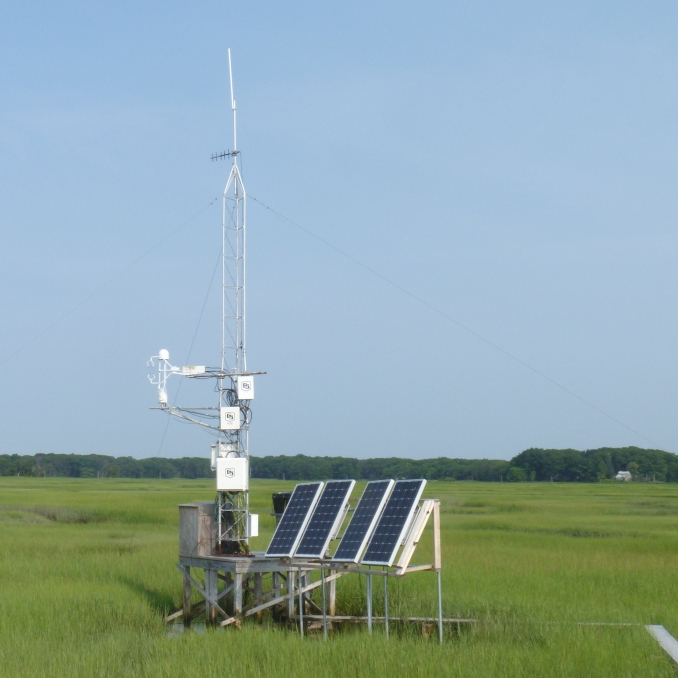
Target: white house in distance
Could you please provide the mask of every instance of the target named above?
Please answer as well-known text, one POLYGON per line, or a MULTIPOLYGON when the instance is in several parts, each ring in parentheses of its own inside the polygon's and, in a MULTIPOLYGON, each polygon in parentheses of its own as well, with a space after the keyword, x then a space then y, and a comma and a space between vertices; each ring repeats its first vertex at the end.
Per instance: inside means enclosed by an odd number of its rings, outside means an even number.
POLYGON ((621 470, 615 475, 615 480, 622 481, 631 481, 632 477, 631 473, 627 471, 621 471, 621 470))

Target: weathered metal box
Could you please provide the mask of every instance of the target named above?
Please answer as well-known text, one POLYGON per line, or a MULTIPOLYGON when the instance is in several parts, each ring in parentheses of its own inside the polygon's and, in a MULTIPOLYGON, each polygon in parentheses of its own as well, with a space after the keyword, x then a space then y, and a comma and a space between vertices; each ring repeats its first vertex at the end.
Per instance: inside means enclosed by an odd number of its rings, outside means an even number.
POLYGON ((179 554, 185 556, 205 556, 212 555, 216 552, 217 536, 216 506, 214 502, 200 502, 196 503, 179 505, 180 517, 180 533, 179 554))

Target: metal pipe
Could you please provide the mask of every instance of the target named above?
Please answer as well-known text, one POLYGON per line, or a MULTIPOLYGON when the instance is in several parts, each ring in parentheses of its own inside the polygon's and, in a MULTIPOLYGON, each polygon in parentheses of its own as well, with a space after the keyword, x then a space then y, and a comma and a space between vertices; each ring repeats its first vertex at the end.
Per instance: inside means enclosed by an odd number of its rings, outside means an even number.
MULTIPOLYGON (((371 635, 372 631, 372 575, 367 573, 367 584, 366 588, 367 590, 367 611, 368 617, 367 621, 368 625, 368 631, 371 635)), ((369 566, 370 571, 372 566, 369 566)))
POLYGON ((438 630, 439 642, 442 646, 443 640, 443 622, 442 601, 441 578, 441 571, 438 569, 437 576, 438 600, 438 630))
POLYGON ((328 631, 327 626, 326 601, 325 578, 325 570, 321 568, 321 574, 322 582, 321 586, 322 590, 322 603, 323 625, 323 630, 324 640, 327 640, 328 631))
POLYGON ((303 639, 304 634, 303 623, 303 594, 302 573, 300 568, 298 574, 299 596, 299 619, 300 635, 303 639))
POLYGON ((388 600, 388 577, 384 575, 383 579, 384 583, 384 612, 385 630, 385 634, 387 641, 389 638, 389 623, 388 600))

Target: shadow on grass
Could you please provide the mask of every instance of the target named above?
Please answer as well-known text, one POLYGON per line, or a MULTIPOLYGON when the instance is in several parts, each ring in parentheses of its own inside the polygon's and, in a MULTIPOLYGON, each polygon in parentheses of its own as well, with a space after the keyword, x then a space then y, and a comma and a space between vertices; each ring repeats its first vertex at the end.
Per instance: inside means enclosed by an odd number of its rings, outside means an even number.
POLYGON ((118 581, 136 594, 146 599, 153 609, 164 617, 176 606, 173 598, 170 594, 161 592, 147 587, 141 581, 135 580, 125 577, 119 577, 118 581))

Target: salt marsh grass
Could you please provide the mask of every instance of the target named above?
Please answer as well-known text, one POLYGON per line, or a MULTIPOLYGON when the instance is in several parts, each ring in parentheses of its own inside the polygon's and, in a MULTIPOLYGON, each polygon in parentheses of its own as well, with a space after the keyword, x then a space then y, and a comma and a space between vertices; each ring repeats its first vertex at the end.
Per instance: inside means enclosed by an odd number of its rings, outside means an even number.
MULTIPOLYGON (((326 644, 316 635, 301 640, 294 632, 270 624, 246 624, 243 629, 169 634, 162 616, 180 606, 181 578, 176 568, 178 537, 178 503, 215 498, 212 481, 100 479, 4 478, 0 478, 0 676, 176 677, 233 674, 244 676, 361 676, 675 676, 677 671, 642 625, 661 624, 678 637, 678 486, 657 484, 429 483, 424 496, 441 498, 443 514, 443 591, 445 616, 479 619, 477 625, 447 628, 443 648, 412 626, 394 629, 388 644, 378 626, 373 637, 354 627, 334 634, 326 644), (632 623, 636 626, 580 626, 576 622, 632 623)), ((435 576, 424 572, 390 583, 391 615, 432 616, 435 612, 435 576)), ((253 481, 251 505, 260 514, 262 535, 252 546, 263 550, 272 532, 271 492, 293 487, 293 482, 253 481)), ((339 580, 338 602, 344 612, 363 612, 365 580, 354 576, 339 580)), ((417 549, 417 562, 427 562, 432 543, 428 534, 417 549)), ((381 586, 375 586, 375 612, 381 612, 381 586)))

